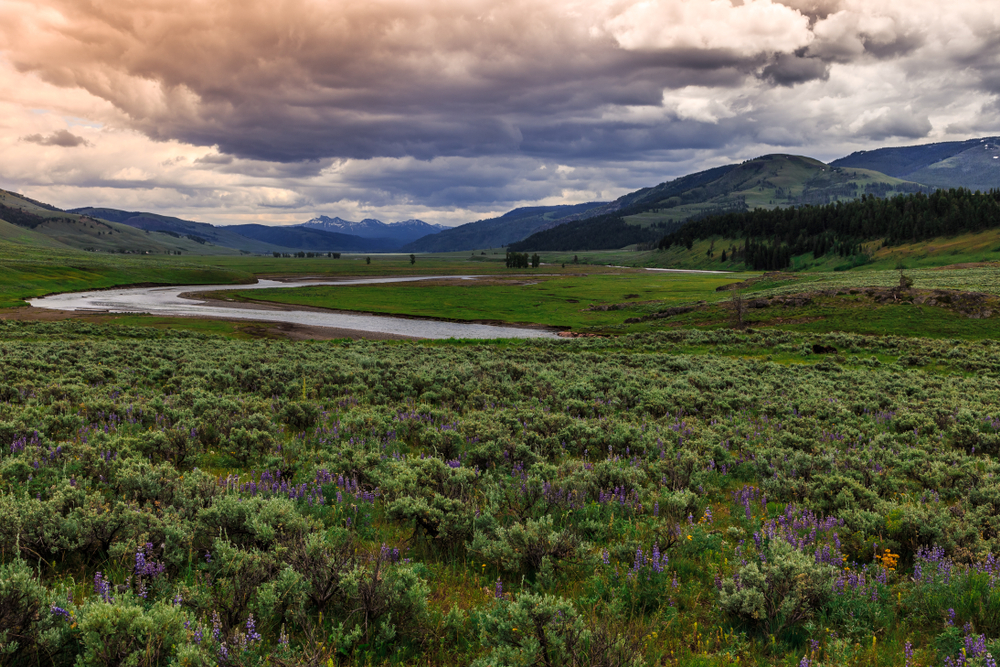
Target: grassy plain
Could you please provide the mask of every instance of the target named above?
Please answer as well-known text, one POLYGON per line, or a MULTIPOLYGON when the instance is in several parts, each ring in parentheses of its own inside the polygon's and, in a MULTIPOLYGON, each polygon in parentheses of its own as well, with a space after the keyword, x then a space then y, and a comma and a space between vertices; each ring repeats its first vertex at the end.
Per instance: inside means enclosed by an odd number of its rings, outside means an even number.
MULTIPOLYGON (((716 288, 757 275, 751 273, 687 274, 647 271, 625 265, 674 263, 713 270, 740 267, 708 258, 709 242, 704 242, 679 259, 670 251, 544 254, 539 269, 514 270, 504 267, 504 255, 497 250, 419 255, 413 265, 408 255, 344 255, 340 258, 281 258, 250 256, 155 256, 113 255, 54 248, 30 250, 13 244, 0 244, 0 309, 23 305, 23 299, 50 293, 134 284, 240 284, 262 277, 305 277, 326 278, 425 275, 486 275, 478 281, 246 291, 228 297, 326 308, 460 320, 487 320, 548 325, 583 333, 622 334, 688 326, 709 328, 728 327, 730 293, 716 288), (666 308, 690 305, 700 306, 695 312, 654 318, 666 308)), ((757 281, 742 291, 748 298, 896 285, 900 274, 892 268, 903 262, 916 290, 945 289, 1000 294, 1000 272, 992 262, 964 269, 933 267, 934 262, 977 260, 993 257, 1000 243, 993 232, 910 246, 874 250, 876 262, 847 271, 832 271, 839 258, 826 258, 824 266, 814 266, 786 275, 778 282, 757 281)), ((760 309, 747 314, 751 325, 812 332, 835 331, 976 339, 990 336, 995 318, 971 319, 946 306, 874 303, 862 295, 820 295, 805 307, 760 309)), ((248 329, 234 324, 172 318, 155 324, 246 337, 248 329)), ((153 319, 139 317, 134 322, 153 324, 153 319)), ((714 248, 717 255, 725 245, 719 239, 714 248)))
POLYGON ((226 292, 235 298, 360 311, 462 320, 500 320, 508 322, 530 323, 584 330, 606 330, 621 326, 628 309, 604 311, 595 309, 630 302, 648 302, 663 306, 717 298, 716 288, 752 275, 655 274, 648 272, 611 272, 594 275, 546 275, 540 267, 537 275, 525 275, 523 269, 516 276, 484 280, 405 283, 390 285, 325 286, 226 292))
POLYGON ((223 284, 253 282, 253 275, 245 270, 230 268, 211 263, 191 263, 184 257, 119 255, 86 252, 69 249, 26 248, 22 246, 0 243, 0 308, 22 306, 25 299, 52 293, 106 288, 121 285, 149 283, 174 284, 223 284))
MULTIPOLYGON (((618 269, 590 276, 579 266, 573 274, 546 274, 541 266, 538 274, 483 280, 381 285, 329 286, 226 292, 229 298, 344 310, 461 320, 491 320, 548 325, 585 333, 632 333, 682 327, 715 328, 731 326, 731 292, 717 289, 761 274, 691 274, 618 269), (695 311, 659 317, 666 310, 688 305, 695 311)), ((968 269, 921 269, 905 272, 914 282, 910 295, 888 303, 859 292, 868 287, 891 288, 899 283, 900 271, 866 271, 784 274, 775 279, 754 280, 739 292, 748 300, 784 295, 810 294, 810 303, 747 310, 747 326, 815 332, 843 331, 857 333, 975 339, 995 337, 1000 301, 1000 269, 988 266, 968 269), (973 317, 949 303, 913 303, 914 297, 932 290, 970 291, 989 295, 973 317)))

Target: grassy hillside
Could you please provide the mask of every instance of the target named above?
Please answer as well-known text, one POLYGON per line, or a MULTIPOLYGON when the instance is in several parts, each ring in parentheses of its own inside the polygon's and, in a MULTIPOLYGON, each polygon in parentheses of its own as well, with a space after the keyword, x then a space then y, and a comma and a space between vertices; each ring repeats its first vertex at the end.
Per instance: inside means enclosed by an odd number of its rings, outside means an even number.
POLYGON ((223 227, 145 212, 131 212, 114 209, 88 207, 72 210, 72 212, 111 222, 115 222, 146 231, 163 231, 204 240, 218 246, 253 253, 270 253, 274 251, 288 252, 289 248, 263 242, 243 236, 223 227))
POLYGON ((561 251, 618 248, 628 245, 648 243, 675 229, 688 220, 730 212, 851 201, 867 194, 881 196, 897 193, 922 191, 925 187, 865 169, 834 168, 808 157, 785 155, 769 155, 742 163, 705 171, 627 195, 606 206, 595 209, 600 215, 543 230, 511 246, 516 251, 561 251))
POLYGON ((236 254, 234 250, 168 234, 139 230, 129 226, 80 214, 63 211, 51 206, 14 193, 0 190, 0 220, 15 225, 31 232, 17 234, 9 230, 0 232, 0 237, 12 243, 22 243, 30 246, 53 247, 67 247, 98 252, 138 254, 236 254), (45 241, 40 237, 47 237, 51 241, 45 241))
POLYGON ((866 169, 849 169, 832 167, 812 158, 788 155, 769 155, 749 161, 728 170, 717 179, 682 192, 661 197, 654 191, 632 205, 641 204, 647 210, 625 215, 625 222, 645 226, 656 223, 675 223, 694 217, 722 211, 783 207, 807 204, 821 204, 852 200, 866 193, 883 195, 887 193, 912 191, 918 188, 905 181, 866 169))

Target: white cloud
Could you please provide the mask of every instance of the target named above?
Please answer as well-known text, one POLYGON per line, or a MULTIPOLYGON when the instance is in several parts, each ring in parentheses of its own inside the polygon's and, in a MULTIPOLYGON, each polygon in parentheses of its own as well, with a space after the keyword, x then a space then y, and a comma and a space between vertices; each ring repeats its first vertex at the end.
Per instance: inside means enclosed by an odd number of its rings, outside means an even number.
POLYGON ((701 49, 734 51, 742 56, 752 56, 761 53, 790 52, 809 45, 813 38, 808 19, 795 9, 766 0, 748 0, 741 5, 725 0, 645 0, 628 5, 623 12, 607 21, 606 27, 624 49, 701 49))

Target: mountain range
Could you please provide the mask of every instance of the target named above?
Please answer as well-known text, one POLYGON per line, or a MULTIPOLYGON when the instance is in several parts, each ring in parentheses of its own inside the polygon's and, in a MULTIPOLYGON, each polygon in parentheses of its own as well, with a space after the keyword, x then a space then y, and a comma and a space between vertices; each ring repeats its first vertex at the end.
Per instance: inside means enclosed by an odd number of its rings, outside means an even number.
POLYGON ((651 244, 688 221, 722 213, 852 201, 866 194, 880 197, 958 187, 982 190, 1000 188, 1000 137, 860 151, 826 164, 807 156, 769 155, 736 164, 719 166, 629 193, 611 202, 519 208, 497 217, 448 228, 413 219, 388 224, 371 218, 356 222, 320 215, 296 226, 271 226, 256 224, 219 226, 151 213, 87 207, 65 211, 21 195, 0 190, 0 239, 25 244, 119 252, 205 254, 319 252, 449 252, 504 247, 514 250, 587 250, 651 244))
POLYGON ((367 239, 378 239, 389 240, 405 243, 411 242, 425 236, 432 235, 449 228, 442 225, 430 224, 417 219, 413 219, 392 223, 385 223, 376 219, 367 218, 359 222, 348 221, 337 217, 332 218, 321 215, 298 226, 307 228, 356 236, 367 239))

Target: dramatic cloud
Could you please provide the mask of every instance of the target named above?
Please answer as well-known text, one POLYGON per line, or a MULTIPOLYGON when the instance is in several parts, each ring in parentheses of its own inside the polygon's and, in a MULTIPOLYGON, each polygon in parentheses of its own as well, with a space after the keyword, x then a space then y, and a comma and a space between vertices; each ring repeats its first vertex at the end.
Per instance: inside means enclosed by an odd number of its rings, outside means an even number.
POLYGON ((986 0, 956 0, 945 5, 927 0, 390 0, 173 0, 0 0, 0 144, 5 151, 0 187, 45 188, 67 205, 147 201, 203 219, 290 222, 314 212, 426 218, 448 223, 532 202, 575 202, 618 194, 694 170, 781 150, 829 158, 874 145, 954 138, 1000 131, 1000 6, 986 0))
POLYGON ((47 136, 39 134, 34 134, 23 137, 24 141, 35 143, 45 146, 57 146, 69 148, 89 145, 89 142, 81 137, 75 135, 65 129, 61 129, 47 136))

